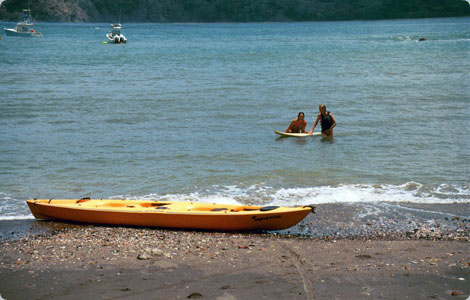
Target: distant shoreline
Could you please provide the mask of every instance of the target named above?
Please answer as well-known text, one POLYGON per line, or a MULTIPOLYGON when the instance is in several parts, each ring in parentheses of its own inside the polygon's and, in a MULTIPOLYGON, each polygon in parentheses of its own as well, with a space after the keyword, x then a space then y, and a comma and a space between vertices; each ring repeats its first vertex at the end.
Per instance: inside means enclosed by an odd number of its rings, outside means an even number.
MULTIPOLYGON (((321 20, 299 21, 292 20, 286 21, 249 21, 243 22, 231 21, 209 22, 177 22, 179 21, 170 22, 160 21, 162 22, 143 21, 139 21, 121 22, 121 24, 171 24, 239 24, 272 24, 295 23, 317 23, 340 22, 370 22, 391 21, 414 20, 423 20, 430 19, 428 20, 439 19, 461 19, 470 18, 470 15, 466 16, 456 16, 434 17, 412 18, 401 18, 379 19, 355 19, 333 20, 321 20)), ((34 21, 36 25, 41 23, 52 24, 104 24, 108 25, 109 24, 116 23, 116 21, 96 21, 92 22, 84 21, 53 21, 42 20, 38 21, 34 21)), ((0 22, 5 23, 17 23, 19 19, 13 20, 4 20, 0 19, 0 22)))
MULTIPOLYGON (((153 0, 143 2, 121 1, 118 6, 112 0, 80 0, 69 2, 63 2, 56 0, 46 0, 40 4, 32 2, 30 7, 33 15, 37 21, 62 22, 110 22, 133 23, 137 22, 164 23, 179 23, 258 22, 293 22, 316 21, 355 20, 378 20, 470 16, 470 5, 462 0, 431 0, 427 1, 415 0, 368 0, 358 1, 320 0, 307 1, 297 0, 250 0, 238 1, 180 0, 171 1, 153 0)), ((6 0, 0 7, 0 20, 16 21, 21 13, 24 1, 18 0, 6 0)))

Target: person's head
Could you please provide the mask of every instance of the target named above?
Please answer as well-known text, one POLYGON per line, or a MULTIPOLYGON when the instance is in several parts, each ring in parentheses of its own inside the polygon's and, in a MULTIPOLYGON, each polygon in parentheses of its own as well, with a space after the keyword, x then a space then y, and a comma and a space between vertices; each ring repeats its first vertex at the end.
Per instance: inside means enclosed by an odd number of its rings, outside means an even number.
POLYGON ((326 106, 323 104, 322 103, 319 107, 319 110, 322 115, 325 115, 326 113, 326 106))
POLYGON ((298 119, 304 119, 304 116, 305 118, 304 112, 299 112, 298 115, 298 119))

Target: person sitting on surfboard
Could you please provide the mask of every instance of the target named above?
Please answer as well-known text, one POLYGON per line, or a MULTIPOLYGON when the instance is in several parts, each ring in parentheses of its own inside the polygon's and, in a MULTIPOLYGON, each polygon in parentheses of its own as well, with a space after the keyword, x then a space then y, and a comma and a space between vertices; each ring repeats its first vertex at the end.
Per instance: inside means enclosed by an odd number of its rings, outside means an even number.
POLYGON ((333 136, 333 129, 336 125, 336 121, 332 114, 328 111, 326 111, 326 106, 322 103, 319 107, 319 113, 315 122, 312 128, 308 133, 309 134, 313 134, 313 132, 319 120, 321 122, 322 132, 322 137, 333 136))
POLYGON ((299 112, 297 118, 293 120, 285 132, 288 133, 305 133, 305 129, 307 124, 305 120, 304 121, 304 116, 305 116, 303 112, 299 112))

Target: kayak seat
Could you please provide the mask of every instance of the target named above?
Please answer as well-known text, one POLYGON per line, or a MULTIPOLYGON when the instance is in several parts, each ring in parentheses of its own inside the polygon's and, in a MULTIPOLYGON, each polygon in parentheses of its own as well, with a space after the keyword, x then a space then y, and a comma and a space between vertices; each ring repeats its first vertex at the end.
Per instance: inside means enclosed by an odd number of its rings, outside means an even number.
POLYGON ((169 203, 161 203, 153 202, 149 203, 148 202, 140 204, 142 207, 159 207, 167 205, 169 205, 169 203))
POLYGON ((215 209, 211 209, 210 211, 214 211, 215 212, 220 211, 224 211, 228 209, 226 208, 213 208, 215 209))
POLYGON ((258 211, 258 208, 241 207, 240 207, 239 208, 233 209, 231 209, 231 212, 235 212, 248 211, 258 211))
POLYGON ((279 206, 264 206, 266 207, 262 207, 261 206, 260 211, 269 211, 279 208, 279 206))
POLYGON ((82 198, 76 201, 75 203, 77 204, 91 200, 90 197, 85 197, 83 198, 82 198))

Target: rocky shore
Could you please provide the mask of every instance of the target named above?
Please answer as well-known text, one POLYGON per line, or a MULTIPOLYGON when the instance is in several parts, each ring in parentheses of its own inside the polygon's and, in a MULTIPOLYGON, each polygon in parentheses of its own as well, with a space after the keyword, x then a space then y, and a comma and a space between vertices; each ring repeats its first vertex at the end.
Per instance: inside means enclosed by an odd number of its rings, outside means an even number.
POLYGON ((470 292, 470 221, 461 217, 449 218, 453 210, 460 211, 454 206, 446 208, 446 213, 437 221, 412 224, 413 229, 392 226, 406 221, 400 217, 374 220, 361 215, 362 224, 354 223, 354 227, 361 227, 358 234, 343 234, 352 226, 349 221, 356 218, 357 212, 351 213, 352 206, 340 211, 334 204, 319 207, 323 214, 311 215, 289 232, 259 233, 234 233, 189 231, 145 228, 85 225, 50 222, 38 222, 52 225, 50 230, 15 240, 6 240, 0 243, 0 294, 3 299, 170 299, 351 299, 466 299, 470 292), (301 234, 311 226, 324 233, 320 236, 301 234), (327 210, 337 211, 337 215, 324 215, 327 210), (331 234, 336 230, 342 234, 331 234), (336 218, 344 221, 338 223, 336 218))

